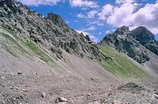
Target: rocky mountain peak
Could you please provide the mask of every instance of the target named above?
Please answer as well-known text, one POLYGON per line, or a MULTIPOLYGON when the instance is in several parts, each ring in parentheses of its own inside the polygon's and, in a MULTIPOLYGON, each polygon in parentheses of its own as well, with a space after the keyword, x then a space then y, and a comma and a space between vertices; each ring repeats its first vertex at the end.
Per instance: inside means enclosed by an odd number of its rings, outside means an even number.
POLYGON ((142 26, 138 27, 131 32, 132 36, 137 40, 140 42, 142 43, 140 44, 144 44, 155 41, 154 34, 151 32, 146 28, 142 26))
POLYGON ((129 27, 125 26, 123 26, 119 28, 115 31, 117 34, 118 35, 124 35, 129 32, 129 27))
POLYGON ((113 33, 108 35, 107 35, 101 43, 102 45, 109 44, 107 45, 112 45, 114 47, 118 50, 125 53, 129 56, 135 60, 140 63, 143 63, 150 60, 149 59, 147 52, 144 50, 149 50, 155 54, 158 55, 158 42, 155 40, 154 35, 153 33, 149 31, 146 27, 141 26, 131 31, 130 31, 128 27, 124 26, 119 28, 113 33))
POLYGON ((61 16, 58 15, 53 13, 48 13, 47 19, 49 19, 56 25, 61 26, 65 25, 64 21, 61 16))
POLYGON ((158 55, 158 43, 155 39, 154 34, 151 32, 146 28, 142 26, 141 26, 137 28, 132 31, 131 30, 131 34, 133 37, 134 38, 138 41, 141 43, 139 44, 141 44, 148 49, 157 55, 158 55))
POLYGON ((130 57, 134 59, 135 60, 140 63, 145 63, 143 62, 149 61, 149 58, 146 52, 143 47, 145 47, 141 44, 140 44, 139 40, 135 39, 135 36, 133 35, 137 35, 134 32, 129 30, 129 27, 124 26, 119 28, 115 31, 115 32, 109 35, 105 36, 104 40, 100 43, 103 45, 107 45, 106 44, 110 45, 115 48, 119 51, 120 51, 126 54, 130 57))

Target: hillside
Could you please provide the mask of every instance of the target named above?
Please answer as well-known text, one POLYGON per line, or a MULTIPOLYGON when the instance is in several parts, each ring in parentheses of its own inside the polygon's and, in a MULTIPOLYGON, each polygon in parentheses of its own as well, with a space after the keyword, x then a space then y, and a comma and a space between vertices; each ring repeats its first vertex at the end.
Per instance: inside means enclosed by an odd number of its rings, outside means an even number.
POLYGON ((102 48, 101 51, 101 52, 107 56, 109 57, 104 61, 102 63, 103 66, 111 72, 116 75, 121 76, 127 78, 131 79, 130 78, 130 77, 132 78, 136 77, 137 78, 141 78, 145 76, 147 76, 147 74, 140 68, 129 60, 123 53, 119 53, 118 51, 113 48, 109 46, 106 46, 102 48))
POLYGON ((0 3, 0 15, 0 22, 1 26, 2 26, 8 29, 16 32, 18 37, 25 39, 30 39, 38 44, 42 45, 48 49, 52 55, 62 58, 62 49, 68 52, 69 53, 75 54, 82 57, 86 56, 92 59, 97 59, 99 60, 102 56, 99 52, 97 46, 94 44, 90 44, 89 40, 81 33, 80 34, 75 31, 69 27, 64 23, 63 19, 59 16, 55 14, 51 13, 49 13, 47 17, 43 17, 39 14, 27 8, 27 7, 20 3, 13 0, 1 0, 0 3))
POLYGON ((103 47, 107 45, 109 45, 116 49, 118 51, 123 53, 127 55, 131 58, 137 62, 142 66, 144 70, 156 77, 157 77, 157 72, 158 68, 156 63, 158 62, 157 50, 158 48, 157 40, 155 40, 154 35, 148 30, 144 27, 141 26, 131 31, 130 31, 128 27, 124 26, 119 28, 113 33, 109 34, 101 41, 100 45, 103 47))
MULTIPOLYGON (((0 0, 0 84, 0 104, 123 104, 129 103, 134 104, 157 104, 156 92, 157 86, 157 80, 153 78, 153 76, 149 74, 147 70, 152 71, 157 68, 157 56, 156 54, 157 50, 156 41, 152 41, 150 45, 146 41, 140 44, 137 39, 132 38, 137 36, 130 36, 130 42, 126 41, 125 43, 129 43, 135 48, 130 48, 124 47, 124 40, 126 37, 125 33, 131 33, 125 26, 122 33, 122 29, 117 30, 118 35, 114 33, 108 36, 111 38, 105 38, 100 45, 93 43, 89 38, 89 37, 77 32, 68 26, 60 16, 56 14, 50 13, 45 17, 30 9, 21 3, 17 2, 14 0, 0 0), (149 66, 144 70, 144 66, 139 66, 143 64, 149 66), (152 46, 152 50, 147 50, 152 46), (136 50, 138 47, 140 51, 136 50), (135 53, 134 57, 131 56, 135 53)), ((143 32, 139 32, 140 35, 143 32)))
POLYGON ((17 34, 4 28, 0 28, 0 48, 1 46, 0 53, 1 53, 0 58, 0 63, 1 61, 0 68, 1 66, 0 73, 0 82, 2 83, 0 87, 2 99, 1 97, 0 100, 2 102, 6 102, 3 104, 18 104, 22 103, 27 104, 27 103, 40 104, 46 103, 49 104, 54 103, 58 97, 65 97, 68 99, 70 104, 72 99, 76 104, 80 104, 88 102, 93 102, 94 99, 100 100, 104 94, 104 92, 109 92, 109 87, 111 90, 111 85, 118 86, 122 81, 118 79, 110 73, 102 68, 100 65, 90 59, 86 58, 82 58, 78 56, 70 54, 63 50, 63 56, 65 60, 58 60, 50 55, 46 49, 38 44, 31 40, 25 40, 20 39, 16 36, 17 34), (87 99, 86 95, 93 98, 91 99, 87 99), (106 90, 104 86, 108 87, 106 90))

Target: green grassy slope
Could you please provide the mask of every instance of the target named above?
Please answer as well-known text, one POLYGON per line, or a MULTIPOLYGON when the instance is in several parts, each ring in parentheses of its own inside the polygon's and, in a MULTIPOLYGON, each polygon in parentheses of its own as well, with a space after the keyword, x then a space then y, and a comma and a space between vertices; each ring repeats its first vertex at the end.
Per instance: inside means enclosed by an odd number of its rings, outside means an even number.
POLYGON ((101 62, 101 65, 110 72, 111 72, 117 76, 119 76, 129 78, 142 78, 142 77, 147 75, 144 71, 139 68, 127 58, 124 54, 120 53, 113 48, 109 46, 105 46, 103 49, 102 47, 100 51, 105 55, 109 57, 110 58, 108 58, 105 60, 101 62))
POLYGON ((5 31, 5 33, 1 32, 0 33, 0 39, 1 37, 0 43, 2 44, 4 45, 2 45, 4 49, 12 55, 16 57, 19 57, 21 55, 37 56, 38 57, 42 60, 47 63, 52 63, 53 61, 53 59, 37 44, 31 40, 27 39, 22 39, 18 38, 15 32, 11 30, 5 28, 1 26, 0 25, 0 29, 4 31, 5 31))

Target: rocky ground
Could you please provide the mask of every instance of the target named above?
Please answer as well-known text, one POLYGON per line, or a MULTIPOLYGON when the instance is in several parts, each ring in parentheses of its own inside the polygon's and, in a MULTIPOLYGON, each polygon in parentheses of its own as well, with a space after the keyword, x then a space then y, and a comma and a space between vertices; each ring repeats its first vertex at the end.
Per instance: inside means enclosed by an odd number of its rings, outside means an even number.
MULTIPOLYGON (((47 17, 43 17, 39 14, 29 9, 25 6, 12 0, 0 0, 0 104, 158 104, 157 100, 158 96, 156 89, 157 89, 157 82, 147 77, 141 80, 124 78, 113 74, 109 72, 106 68, 102 67, 100 62, 109 57, 102 54, 98 46, 90 40, 88 36, 84 36, 82 33, 78 33, 66 25, 60 16, 50 13, 47 17)), ((148 61, 148 57, 145 57, 147 53, 142 50, 137 55, 137 48, 144 49, 143 45, 137 45, 138 41, 131 39, 127 39, 131 45, 134 47, 132 52, 136 54, 135 58, 141 58, 140 62, 148 61), (145 55, 140 55, 143 53, 145 55)), ((112 41, 120 40, 120 48, 123 49, 124 37, 115 36, 118 39, 112 38, 112 41)), ((155 71, 157 67, 156 64, 157 59, 155 58, 152 63, 154 62, 155 71)), ((153 46, 154 52, 158 51, 153 46)), ((115 61, 113 62, 119 66, 119 64, 115 61)), ((125 33, 128 32, 125 26, 125 33)), ((122 29, 117 31, 121 33, 122 29)), ((147 47, 150 45, 146 44, 144 45, 147 47)), ((129 49, 125 50, 130 53, 129 49)))
POLYGON ((109 83, 109 84, 102 82, 100 83, 94 79, 90 79, 89 81, 85 82, 75 78, 76 77, 66 77, 59 79, 52 80, 52 77, 45 77, 39 78, 38 75, 37 75, 33 77, 27 77, 20 73, 16 74, 18 75, 1 75, 0 78, 0 92, 1 90, 0 97, 0 104, 157 104, 158 100, 156 92, 143 86, 140 86, 134 83, 130 83, 122 84, 117 86, 109 83))

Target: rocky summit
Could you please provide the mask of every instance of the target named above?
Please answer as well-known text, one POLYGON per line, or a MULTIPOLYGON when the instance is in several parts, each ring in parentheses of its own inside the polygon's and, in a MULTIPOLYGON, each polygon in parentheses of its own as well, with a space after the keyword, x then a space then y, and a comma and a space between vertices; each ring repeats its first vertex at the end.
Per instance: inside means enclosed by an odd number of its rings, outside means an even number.
POLYGON ((158 46, 157 42, 154 37, 154 34, 153 34, 148 30, 144 27, 139 27, 131 31, 130 31, 128 27, 124 26, 119 28, 114 32, 115 33, 109 34, 105 37, 101 43, 102 44, 107 44, 112 46, 116 48, 117 50, 122 52, 126 54, 130 57, 137 61, 139 63, 144 63, 150 60, 150 56, 149 58, 147 50, 149 50, 155 54, 157 55, 158 51, 157 53, 158 46))
POLYGON ((135 29, 131 32, 131 34, 136 40, 140 42, 140 44, 141 44, 148 49, 157 55, 158 55, 158 41, 156 40, 155 39, 154 34, 149 31, 149 30, 144 27, 140 26, 142 27, 139 27, 135 29))
POLYGON ((105 36, 105 37, 100 43, 101 47, 108 46, 110 46, 116 49, 116 50, 125 54, 137 62, 142 65, 143 69, 144 69, 150 73, 155 76, 157 76, 153 74, 157 73, 158 68, 157 63, 158 60, 156 59, 158 58, 157 53, 158 46, 157 42, 158 42, 157 40, 155 40, 154 34, 151 32, 146 28, 142 26, 138 27, 137 28, 133 30, 129 30, 129 27, 123 26, 122 26, 112 33, 105 36))
POLYGON ((131 31, 125 26, 119 28, 114 32, 106 36, 99 44, 92 42, 89 36, 78 32, 71 28, 64 22, 63 18, 56 14, 52 13, 48 13, 48 16, 44 16, 30 9, 21 3, 14 0, 0 0, 0 93, 0 104, 158 104, 157 90, 158 86, 158 64, 157 66, 158 58, 158 42, 154 39, 154 35, 144 27, 139 27, 131 31))

